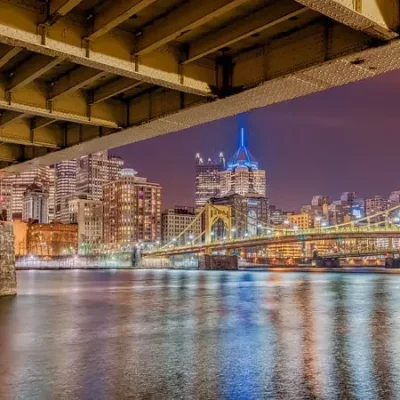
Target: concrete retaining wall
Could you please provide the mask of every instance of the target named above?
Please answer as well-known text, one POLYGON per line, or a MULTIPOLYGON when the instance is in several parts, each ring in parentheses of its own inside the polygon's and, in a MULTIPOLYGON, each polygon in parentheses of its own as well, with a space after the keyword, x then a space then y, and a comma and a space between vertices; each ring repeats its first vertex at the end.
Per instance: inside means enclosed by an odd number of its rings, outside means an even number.
POLYGON ((0 296, 11 295, 16 295, 16 276, 15 267, 14 244, 14 238, 12 226, 11 224, 0 222, 0 296))

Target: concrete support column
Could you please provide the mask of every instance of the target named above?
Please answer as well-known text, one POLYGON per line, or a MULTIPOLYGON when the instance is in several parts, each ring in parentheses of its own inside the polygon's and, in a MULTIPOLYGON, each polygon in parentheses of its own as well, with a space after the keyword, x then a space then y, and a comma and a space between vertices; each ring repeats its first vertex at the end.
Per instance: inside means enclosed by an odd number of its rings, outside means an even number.
POLYGON ((11 295, 16 295, 16 277, 15 266, 14 243, 14 239, 12 225, 8 223, 0 222, 0 296, 11 295))

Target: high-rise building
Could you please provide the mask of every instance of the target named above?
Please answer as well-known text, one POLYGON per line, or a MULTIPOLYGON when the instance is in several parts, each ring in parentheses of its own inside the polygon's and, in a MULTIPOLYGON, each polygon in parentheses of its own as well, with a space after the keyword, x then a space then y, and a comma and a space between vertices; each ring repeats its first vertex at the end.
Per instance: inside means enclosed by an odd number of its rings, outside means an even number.
POLYGON ((256 194, 247 194, 245 197, 235 193, 224 197, 213 198, 210 200, 212 204, 216 205, 231 206, 232 218, 231 222, 232 228, 232 232, 226 232, 226 231, 223 225, 217 223, 215 227, 214 236, 215 239, 220 239, 224 237, 237 237, 254 236, 263 232, 268 222, 268 201, 266 197, 256 194))
POLYGON ((238 194, 243 196, 249 194, 254 194, 266 197, 266 176, 265 171, 258 168, 258 163, 250 153, 245 145, 244 129, 242 127, 240 138, 240 145, 238 149, 231 159, 227 164, 226 170, 219 173, 220 183, 220 197, 227 196, 234 194, 238 194))
POLYGON ((324 227, 329 225, 329 204, 331 204, 329 197, 324 195, 314 195, 311 200, 311 204, 303 206, 301 209, 301 214, 309 214, 311 221, 311 225, 316 228, 324 227))
POLYGON ((99 201, 103 199, 103 185, 118 179, 120 171, 123 165, 122 159, 118 157, 108 155, 107 150, 89 155, 82 156, 77 160, 76 181, 76 196, 82 198, 99 201))
POLYGON ((47 224, 49 221, 48 215, 49 217, 48 198, 49 200, 48 186, 47 188, 41 185, 34 183, 27 187, 27 189, 24 193, 23 198, 23 206, 22 219, 25 223, 31 220, 34 220, 41 224, 47 224))
POLYGON ((362 218, 366 216, 366 211, 365 200, 362 198, 356 198, 352 200, 351 205, 351 211, 352 219, 358 219, 362 218))
POLYGON ((40 166, 37 168, 24 171, 16 175, 13 175, 4 179, 7 183, 11 185, 11 213, 13 219, 21 219, 23 210, 23 197, 28 187, 34 183, 40 186, 43 186, 45 190, 49 191, 50 179, 50 168, 46 166, 40 166))
POLYGON ((10 221, 12 217, 12 182, 5 177, 0 177, 0 221, 10 221))
POLYGON ((215 197, 219 195, 220 182, 219 181, 219 173, 225 169, 225 161, 223 153, 220 153, 218 161, 213 161, 209 158, 206 163, 198 152, 196 156, 196 170, 195 193, 195 204, 196 208, 202 208, 210 198, 215 197))
POLYGON ((327 204, 329 205, 331 203, 328 196, 322 195, 316 195, 314 196, 313 196, 311 201, 311 205, 315 207, 320 206, 324 206, 322 205, 327 204))
POLYGON ((366 215, 365 208, 365 201, 364 199, 359 197, 356 192, 343 192, 341 196, 341 202, 344 207, 349 206, 351 211, 350 210, 351 219, 355 220, 358 219, 362 218, 366 215))
POLYGON ((55 165, 55 218, 59 221, 68 225, 69 221, 69 201, 75 196, 76 172, 76 159, 61 162, 55 165))
POLYGON ((269 221, 274 225, 280 225, 284 222, 285 218, 285 214, 282 209, 277 208, 275 205, 270 205, 269 208, 269 221))
POLYGON ((348 222, 351 220, 351 206, 348 202, 343 202, 339 200, 340 201, 335 201, 331 203, 328 207, 329 219, 329 224, 332 225, 337 225, 348 222))
POLYGON ((388 200, 380 196, 375 196, 372 198, 366 199, 365 205, 366 211, 366 215, 370 216, 386 210, 388 207, 388 200))
POLYGON ((354 199, 358 198, 358 194, 357 196, 356 192, 343 192, 340 199, 343 202, 351 203, 354 199))
POLYGON ((48 221, 51 222, 54 220, 55 216, 55 170, 54 168, 50 168, 48 169, 49 179, 49 186, 48 190, 49 194, 48 203, 48 221))
POLYGON ((198 238, 201 233, 201 220, 196 218, 195 208, 190 207, 177 207, 167 209, 162 213, 161 222, 161 243, 166 244, 173 242, 177 245, 184 245, 194 239, 198 238), (187 229, 185 233, 180 236, 179 235, 187 229))
POLYGON ((290 214, 286 217, 289 223, 289 227, 296 229, 300 229, 302 230, 311 228, 312 224, 312 219, 309 213, 300 213, 296 214, 290 214))
POLYGON ((103 202, 94 200, 82 199, 72 199, 69 203, 70 224, 78 224, 78 240, 80 253, 86 254, 91 252, 102 243, 103 235, 103 202))
POLYGON ((392 191, 390 195, 389 194, 388 202, 391 208, 395 206, 400 205, 400 190, 396 191, 392 191))
POLYGON ((118 180, 108 183, 104 185, 104 220, 103 227, 104 235, 104 243, 113 249, 134 245, 138 242, 150 242, 154 243, 161 240, 161 188, 160 184, 148 182, 146 178, 136 177, 137 172, 132 169, 122 169, 118 180))

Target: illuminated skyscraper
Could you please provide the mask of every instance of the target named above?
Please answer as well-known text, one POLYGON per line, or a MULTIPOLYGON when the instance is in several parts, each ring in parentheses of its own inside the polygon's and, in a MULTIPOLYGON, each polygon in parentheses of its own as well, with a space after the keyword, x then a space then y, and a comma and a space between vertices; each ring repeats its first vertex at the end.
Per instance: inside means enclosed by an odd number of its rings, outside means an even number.
POLYGON ((76 159, 61 162, 55 165, 55 218, 61 222, 67 224, 69 223, 69 202, 75 195, 76 169, 76 159))
POLYGON ((219 178, 219 173, 225 169, 225 159, 223 153, 218 154, 220 155, 217 163, 209 158, 206 163, 198 152, 196 156, 196 170, 195 193, 195 204, 196 208, 202 208, 210 198, 218 196, 219 194, 220 183, 219 178))
POLYGON ((11 176, 4 179, 5 182, 9 185, 11 185, 11 210, 12 218, 17 219, 22 218, 23 208, 23 197, 28 187, 34 183, 40 186, 43 186, 45 190, 49 191, 50 179, 50 167, 40 166, 40 167, 22 172, 20 174, 11 176))
POLYGON ((132 169, 123 169, 120 174, 120 178, 117 180, 104 185, 104 243, 114 249, 134 245, 138 242, 156 242, 161 240, 161 188, 160 184, 148 182, 146 178, 137 177, 136 172, 132 169))
POLYGON ((266 196, 266 178, 265 171, 258 168, 258 163, 250 153, 245 145, 245 139, 244 130, 242 127, 240 138, 240 146, 228 163, 225 171, 219 172, 220 186, 220 192, 219 194, 221 197, 233 194, 238 194, 244 196, 248 194, 255 194, 267 197, 266 196))
POLYGON ((109 156, 107 151, 104 151, 80 157, 77 162, 76 181, 76 195, 81 198, 98 201, 103 199, 103 185, 118 179, 120 171, 123 165, 123 161, 119 157, 109 156))
POLYGON ((392 191, 389 196, 388 201, 388 203, 389 207, 393 207, 399 205, 400 203, 400 190, 396 190, 398 191, 392 191))
POLYGON ((98 245, 102 242, 103 234, 103 201, 97 201, 77 198, 69 201, 69 207, 70 223, 78 225, 78 240, 80 248, 79 250, 81 254, 89 253, 95 250, 98 245))
POLYGON ((49 175, 49 186, 48 191, 49 195, 48 202, 48 221, 51 222, 54 220, 55 216, 55 169, 50 167, 48 171, 49 175))
POLYGON ((47 224, 49 221, 49 209, 48 204, 49 194, 48 189, 41 185, 34 183, 28 187, 23 196, 23 206, 22 219, 25 223, 31 220, 34 220, 42 224, 42 223, 47 224))
POLYGON ((375 214, 386 210, 389 206, 388 200, 380 196, 375 196, 372 198, 366 199, 365 205, 366 207, 366 214, 367 216, 375 214))
POLYGON ((172 242, 178 245, 184 245, 196 238, 199 238, 201 233, 201 219, 195 220, 196 216, 195 209, 191 207, 181 207, 177 206, 173 208, 167 209, 162 213, 161 226, 161 231, 162 243, 165 244, 172 242), (180 235, 185 229, 186 231, 184 234, 180 235))
POLYGON ((8 178, 4 177, 0 177, 0 221, 11 220, 12 214, 12 182, 8 178))

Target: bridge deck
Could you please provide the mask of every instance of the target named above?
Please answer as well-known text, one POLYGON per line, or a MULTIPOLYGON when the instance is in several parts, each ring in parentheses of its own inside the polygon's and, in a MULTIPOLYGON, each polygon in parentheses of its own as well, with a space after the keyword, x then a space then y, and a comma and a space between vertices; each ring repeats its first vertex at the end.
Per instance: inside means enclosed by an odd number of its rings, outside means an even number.
POLYGON ((297 234, 277 235, 264 235, 256 237, 232 240, 228 240, 209 243, 204 243, 179 247, 175 247, 146 252, 144 254, 152 257, 176 255, 181 254, 199 253, 207 251, 230 250, 235 249, 256 247, 300 242, 304 242, 326 240, 349 239, 353 239, 400 238, 400 228, 382 228, 380 229, 361 229, 337 231, 332 231, 312 230, 301 232, 297 234))

